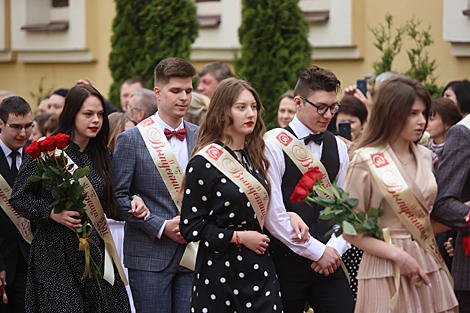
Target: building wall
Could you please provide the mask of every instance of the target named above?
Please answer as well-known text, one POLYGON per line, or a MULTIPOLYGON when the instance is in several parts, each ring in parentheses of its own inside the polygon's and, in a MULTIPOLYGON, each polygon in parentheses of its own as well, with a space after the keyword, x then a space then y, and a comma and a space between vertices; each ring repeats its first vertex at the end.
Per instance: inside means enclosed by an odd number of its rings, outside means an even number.
MULTIPOLYGON (((306 11, 316 7, 329 10, 329 20, 322 23, 311 24, 310 40, 314 47, 312 63, 331 69, 341 80, 343 88, 372 71, 372 62, 380 57, 379 51, 373 46, 374 38, 367 26, 374 27, 385 23, 384 18, 387 12, 393 15, 396 26, 402 25, 414 16, 422 21, 422 28, 432 24, 431 33, 434 44, 428 49, 430 58, 437 60, 437 83, 443 85, 454 79, 470 78, 470 17, 462 15, 462 10, 470 8, 469 0, 396 0, 392 2, 385 0, 301 0, 300 7, 306 11)), ((33 0, 0 0, 0 90, 10 90, 34 103, 29 92, 37 92, 41 78, 45 77, 43 83, 45 89, 73 86, 78 79, 88 77, 103 94, 107 95, 112 81, 107 62, 110 49, 111 26, 115 11, 114 0, 70 0, 71 6, 83 4, 85 21, 84 32, 84 43, 80 47, 53 45, 40 48, 19 45, 14 37, 18 33, 17 12, 10 9, 33 0)), ((194 45, 192 58, 197 69, 201 68, 205 63, 216 60, 229 63, 234 52, 239 49, 237 34, 237 23, 241 23, 241 0, 222 0, 218 2, 199 2, 200 14, 220 14, 221 22, 217 27, 200 29, 200 34, 194 45)), ((410 66, 405 51, 412 47, 411 42, 405 38, 401 53, 392 65, 395 71, 405 71, 410 66)))

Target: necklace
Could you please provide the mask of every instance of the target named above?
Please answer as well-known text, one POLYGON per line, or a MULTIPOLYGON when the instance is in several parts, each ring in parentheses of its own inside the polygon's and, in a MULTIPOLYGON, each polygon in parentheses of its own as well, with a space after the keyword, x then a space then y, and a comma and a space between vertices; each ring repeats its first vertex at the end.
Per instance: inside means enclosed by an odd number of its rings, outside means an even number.
POLYGON ((396 156, 397 158, 400 162, 404 168, 405 169, 407 169, 407 166, 410 162, 412 158, 412 155, 409 159, 408 162, 405 163, 401 161, 401 160, 398 156, 397 154, 396 156))

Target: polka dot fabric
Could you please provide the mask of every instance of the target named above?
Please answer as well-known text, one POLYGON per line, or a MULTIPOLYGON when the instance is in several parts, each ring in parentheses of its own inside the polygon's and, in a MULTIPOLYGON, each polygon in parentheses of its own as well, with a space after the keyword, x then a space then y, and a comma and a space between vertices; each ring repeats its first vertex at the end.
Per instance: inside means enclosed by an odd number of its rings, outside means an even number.
MULTIPOLYGON (((242 245, 240 250, 235 243, 230 243, 234 231, 261 230, 252 208, 247 198, 231 180, 226 177, 216 168, 210 165, 206 159, 201 156, 196 156, 188 163, 180 230, 187 241, 201 241, 198 254, 193 284, 191 303, 191 312, 282 312, 282 303, 280 289, 272 260, 268 251, 261 256, 242 245)), ((264 179, 254 171, 250 172, 267 188, 264 179)), ((243 165, 250 171, 245 155, 242 150, 243 165)), ((235 157, 233 152, 229 151, 235 157)))
MULTIPOLYGON (((32 183, 26 178, 36 173, 36 161, 27 155, 24 160, 16 181, 12 196, 12 204, 19 213, 27 218, 38 222, 38 227, 31 246, 28 272, 26 298, 26 312, 89 312, 110 313, 131 312, 127 292, 118 272, 114 266, 115 282, 113 286, 101 277, 99 280, 103 294, 101 297, 95 278, 81 279, 84 269, 84 253, 78 249, 79 243, 74 231, 48 218, 51 210, 50 204, 53 200, 49 187, 42 187, 41 183, 32 183)), ((66 150, 69 157, 80 167, 89 166, 91 171, 88 177, 97 193, 104 208, 104 192, 102 178, 94 171, 90 149, 80 152, 77 145, 69 141, 70 147, 66 150)), ((89 238, 97 244, 90 244, 90 252, 92 257, 100 266, 100 271, 104 274, 104 242, 94 228, 89 238)))
POLYGON ((348 271, 349 276, 350 280, 350 287, 353 293, 354 301, 356 301, 357 296, 357 292, 358 282, 356 278, 363 252, 362 250, 354 246, 350 246, 352 247, 343 254, 342 259, 348 271))

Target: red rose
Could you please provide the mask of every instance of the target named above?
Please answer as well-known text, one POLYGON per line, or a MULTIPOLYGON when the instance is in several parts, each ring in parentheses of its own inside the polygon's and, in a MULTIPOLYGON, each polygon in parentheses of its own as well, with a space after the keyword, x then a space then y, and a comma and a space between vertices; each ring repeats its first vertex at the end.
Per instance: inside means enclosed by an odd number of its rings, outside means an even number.
POLYGON ((62 133, 59 133, 53 137, 55 141, 55 145, 60 149, 64 149, 67 146, 68 140, 70 136, 62 133))
MULTIPOLYGON (((58 155, 56 156, 55 156, 58 163, 60 165, 64 167, 67 165, 65 164, 61 161, 61 157, 62 156, 58 155)), ((66 162, 67 162, 67 158, 64 156, 66 162)))
POLYGON ((468 237, 463 238, 463 248, 464 246, 466 256, 469 256, 470 252, 470 236, 466 236, 468 237))
POLYGON ((313 168, 309 168, 307 172, 303 175, 310 177, 315 183, 317 180, 321 180, 323 178, 323 174, 322 173, 317 166, 313 168))
POLYGON ((40 142, 42 152, 43 151, 53 151, 57 148, 56 147, 55 141, 53 137, 46 137, 45 139, 40 142))
POLYGON ((297 185, 294 190, 290 198, 294 203, 299 203, 303 201, 307 197, 308 193, 308 191, 304 188, 301 186, 297 185))
POLYGON ((36 141, 33 141, 27 148, 26 146, 25 152, 29 154, 32 158, 38 158, 41 154, 40 144, 36 141))
POLYGON ((306 175, 304 175, 300 180, 298 184, 298 186, 302 187, 308 191, 311 191, 313 188, 315 181, 308 176, 306 175))

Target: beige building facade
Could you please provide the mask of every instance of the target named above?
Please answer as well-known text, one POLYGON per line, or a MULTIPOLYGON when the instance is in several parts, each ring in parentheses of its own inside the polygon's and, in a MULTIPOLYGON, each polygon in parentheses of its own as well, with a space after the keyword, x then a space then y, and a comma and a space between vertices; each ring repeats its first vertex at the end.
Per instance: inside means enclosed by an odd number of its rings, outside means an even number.
MULTIPOLYGON (((114 0, 0 0, 0 90, 10 90, 26 99, 33 105, 35 101, 30 93, 37 93, 42 78, 43 89, 58 88, 70 88, 79 79, 88 77, 106 97, 112 80, 108 65, 108 58, 111 47, 112 23, 115 13, 114 0)), ((300 0, 299 5, 310 24, 309 40, 314 47, 312 63, 328 68, 335 72, 345 87, 373 70, 371 65, 381 54, 373 45, 374 37, 368 27, 376 27, 380 24, 385 24, 385 14, 391 14, 397 27, 414 17, 421 20, 421 30, 431 24, 431 33, 434 43, 428 50, 430 58, 437 60, 437 83, 443 85, 452 80, 470 78, 470 0, 356 0, 300 0)), ((216 1, 196 0, 198 8, 198 18, 200 23, 199 36, 193 45, 192 58, 197 69, 206 63, 213 61, 231 62, 235 53, 239 52, 238 31, 241 21, 242 0, 222 0, 216 1)), ((401 53, 395 59, 393 69, 402 73, 410 67, 406 52, 413 44, 405 37, 401 53)))

